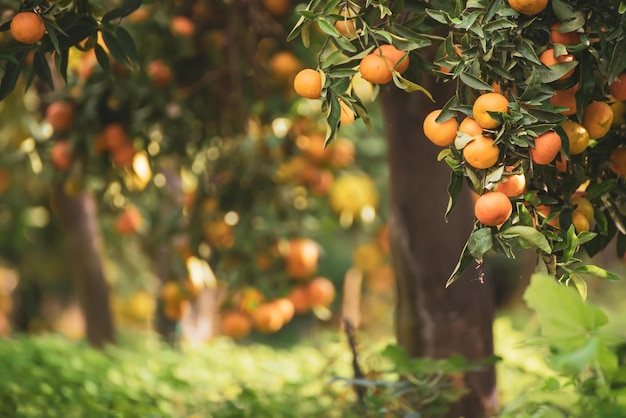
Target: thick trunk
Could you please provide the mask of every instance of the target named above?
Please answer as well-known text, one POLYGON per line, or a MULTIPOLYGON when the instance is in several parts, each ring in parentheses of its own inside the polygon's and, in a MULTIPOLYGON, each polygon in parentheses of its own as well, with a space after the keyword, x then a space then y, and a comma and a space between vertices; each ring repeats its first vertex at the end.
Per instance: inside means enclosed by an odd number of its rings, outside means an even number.
MULTIPOLYGON (((437 103, 433 103, 422 93, 407 94, 396 89, 388 89, 382 95, 388 145, 388 157, 390 168, 391 220, 390 225, 393 265, 396 270, 398 295, 396 318, 396 333, 399 342, 411 356, 425 356, 439 358, 459 354, 470 360, 483 359, 493 354, 492 324, 494 313, 493 288, 488 282, 484 284, 477 280, 477 272, 471 269, 447 290, 444 286, 471 231, 472 213, 469 195, 462 196, 448 223, 444 222, 444 213, 448 202, 447 187, 450 177, 450 168, 443 162, 436 161, 440 149, 429 142, 423 135, 421 124, 428 112, 443 105, 454 93, 453 83, 435 85, 433 80, 425 79, 422 84, 436 95, 437 103)), ((480 372, 467 374, 464 382, 471 392, 453 407, 450 416, 478 417, 489 416, 497 406, 494 367, 480 372)))
POLYGON ((78 298, 85 317, 87 339, 94 347, 102 347, 106 344, 114 342, 114 328, 109 300, 109 288, 104 275, 102 257, 102 242, 97 217, 97 207, 95 199, 91 194, 84 192, 75 197, 69 196, 65 193, 63 185, 58 185, 55 190, 54 197, 55 208, 66 236, 66 241, 75 280, 75 284, 78 298))

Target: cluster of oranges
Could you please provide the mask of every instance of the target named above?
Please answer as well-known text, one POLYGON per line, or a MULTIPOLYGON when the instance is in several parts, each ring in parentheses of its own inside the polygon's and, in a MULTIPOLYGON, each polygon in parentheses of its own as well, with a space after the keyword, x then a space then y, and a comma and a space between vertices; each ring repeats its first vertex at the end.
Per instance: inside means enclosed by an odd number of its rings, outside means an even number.
MULTIPOLYGON (((580 121, 576 117, 577 111, 576 92, 580 85, 570 80, 575 71, 576 55, 567 51, 581 42, 580 33, 560 31, 562 23, 557 21, 550 26, 550 44, 539 56, 541 63, 548 68, 558 64, 572 63, 566 67, 561 66, 562 75, 555 75, 555 86, 569 86, 555 90, 549 100, 555 112, 563 116, 562 120, 551 129, 538 133, 528 148, 517 148, 507 142, 506 134, 501 127, 512 107, 517 91, 514 85, 509 91, 503 92, 497 82, 492 83, 493 91, 475 96, 471 112, 459 123, 454 112, 443 113, 442 109, 433 110, 423 121, 423 130, 426 137, 436 145, 444 147, 452 146, 461 152, 463 158, 459 161, 472 169, 493 172, 498 169, 502 170, 501 178, 482 185, 483 189, 475 191, 481 195, 476 198, 474 211, 477 220, 486 226, 499 226, 508 220, 513 212, 512 200, 522 199, 527 189, 526 184, 534 166, 549 165, 556 167, 558 173, 565 176, 572 170, 570 163, 571 158, 584 153, 590 145, 606 136, 610 129, 614 126, 615 108, 610 101, 623 101, 626 97, 626 72, 614 80, 609 89, 611 96, 591 101, 584 107, 580 121), (532 164, 523 164, 524 155, 532 164)), ((584 189, 582 188, 568 200, 573 210, 571 220, 577 232, 589 231, 594 218, 593 206, 584 196, 584 189)), ((538 14, 546 7, 547 1, 510 1, 510 6, 520 13, 530 15, 538 14)), ((614 150, 610 156, 611 170, 618 175, 626 175, 626 149, 620 147, 614 150)), ((558 226, 557 216, 560 209, 554 210, 548 206, 536 205, 535 212, 544 218, 549 217, 551 225, 558 226)), ((462 56, 462 52, 457 44, 457 53, 462 56)))

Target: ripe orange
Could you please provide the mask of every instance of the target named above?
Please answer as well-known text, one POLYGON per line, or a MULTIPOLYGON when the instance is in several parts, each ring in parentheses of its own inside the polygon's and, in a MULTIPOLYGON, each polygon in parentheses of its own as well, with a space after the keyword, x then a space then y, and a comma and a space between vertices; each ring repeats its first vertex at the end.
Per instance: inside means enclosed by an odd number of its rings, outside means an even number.
POLYGON ((374 50, 371 54, 377 55, 381 55, 386 58, 391 63, 391 67, 400 73, 404 72, 408 69, 409 65, 409 52, 399 50, 394 46, 390 44, 385 44, 387 45, 382 45, 374 50), (398 62, 405 56, 401 63, 398 62))
POLYGON ((593 205, 587 198, 580 196, 576 196, 571 199, 571 203, 577 206, 576 211, 580 212, 587 218, 589 222, 594 221, 595 213, 593 205))
POLYGON ((572 213, 572 223, 574 226, 577 233, 585 232, 590 230, 590 222, 586 216, 578 209, 572 213))
POLYGON ((270 303, 264 303, 252 312, 251 316, 254 327, 258 332, 267 334, 274 333, 280 330, 284 326, 283 314, 279 307, 270 303))
POLYGON ((321 97, 322 85, 322 79, 320 73, 312 69, 302 69, 296 76, 294 80, 294 88, 297 94, 303 97, 311 99, 318 99, 321 97))
POLYGON ((436 119, 441 113, 441 109, 438 109, 431 112, 427 115, 423 123, 423 128, 425 136, 436 145, 445 147, 453 144, 456 138, 457 130, 459 126, 457 121, 454 117, 450 118, 443 122, 437 122, 436 119))
POLYGON ((45 26, 42 19, 39 14, 32 12, 20 12, 15 15, 12 20, 10 26, 10 31, 15 40, 21 43, 28 44, 34 44, 40 41, 45 34, 45 26))
POLYGON ((458 131, 466 134, 472 137, 482 134, 483 127, 478 124, 474 119, 470 117, 466 117, 459 125, 458 131))
POLYGON ((128 20, 133 23, 139 23, 144 21, 149 17, 152 12, 151 8, 148 6, 144 6, 137 9, 129 15, 127 17, 128 20))
POLYGON ((395 276, 393 268, 387 264, 383 264, 373 269, 366 273, 366 286, 374 292, 381 293, 391 290, 393 288, 395 281, 395 276))
POLYGON ((554 160, 561 149, 562 144, 560 136, 556 132, 550 131, 535 138, 535 147, 529 147, 531 158, 536 164, 541 164, 543 165, 548 164, 554 160))
MULTIPOLYGON (((543 205, 539 205, 535 207, 537 213, 541 215, 543 218, 547 218, 551 213, 552 209, 550 206, 543 205)), ((547 224, 557 228, 559 228, 559 216, 557 216, 547 223, 547 224)))
POLYGON ((183 298, 183 297, 180 285, 178 282, 170 280, 164 283, 161 288, 160 292, 160 296, 164 304, 171 303, 180 302, 183 298))
POLYGON ((564 90, 557 90, 554 94, 549 100, 553 106, 562 106, 568 108, 568 109, 560 112, 561 114, 566 115, 572 115, 576 113, 576 101, 575 94, 578 87, 578 83, 577 83, 571 87, 564 90))
POLYGON ((626 73, 621 73, 610 85, 609 90, 612 96, 619 100, 626 100, 626 73))
POLYGON ((499 156, 499 147, 494 145, 494 140, 483 135, 478 135, 463 148, 463 155, 466 162, 475 168, 482 169, 490 168, 497 163, 499 156))
POLYGON ((193 22, 189 18, 185 16, 174 16, 170 23, 170 28, 174 34, 186 38, 190 38, 194 35, 195 31, 195 26, 193 22))
POLYGON ((127 168, 131 167, 135 156, 137 151, 132 143, 128 142, 115 149, 111 150, 111 158, 114 164, 119 167, 123 168, 127 168))
POLYGON ((550 31, 550 39, 552 43, 557 43, 565 45, 576 45, 580 43, 580 35, 577 31, 565 32, 559 32, 559 28, 561 27, 561 22, 556 21, 551 24, 550 31))
POLYGON ((170 84, 173 78, 173 73, 170 67, 161 59, 157 59, 150 62, 147 67, 146 73, 156 86, 163 87, 170 84))
POLYGON ((608 103, 604 102, 591 102, 584 111, 583 116, 582 125, 586 128, 589 133, 590 138, 597 139, 601 138, 607 134, 611 127, 614 117, 613 111, 608 103))
MULTIPOLYGON (((545 66, 550 67, 556 64, 570 62, 576 61, 574 55, 570 54, 561 55, 555 58, 555 49, 549 48, 542 53, 539 58, 540 60, 545 66)), ((575 68, 572 68, 566 73, 557 80, 563 80, 569 78, 574 72, 575 68)))
POLYGON ((329 192, 334 182, 334 176, 331 170, 325 169, 316 170, 318 171, 315 176, 311 181, 310 187, 313 194, 317 196, 326 196, 329 192))
POLYGON ((548 0, 509 0, 509 4, 511 8, 521 14, 530 15, 534 15, 539 13, 545 9, 548 3, 548 0))
POLYGON ((317 244, 312 240, 304 238, 294 238, 289 241, 289 248, 286 257, 286 270, 290 277, 294 279, 304 279, 312 275, 317 269, 319 254, 319 250, 317 244))
POLYGON ((70 142, 67 140, 62 140, 54 143, 51 149, 51 162, 53 166, 60 170, 68 170, 72 163, 70 142))
POLYGON ((357 30, 356 21, 353 17, 356 15, 352 10, 348 8, 344 8, 340 14, 344 17, 336 21, 334 25, 335 29, 344 36, 351 39, 357 36, 357 30))
POLYGON ((329 152, 327 148, 324 148, 325 138, 323 134, 315 132, 309 135, 299 135, 296 139, 296 145, 308 158, 317 163, 320 163, 328 158, 329 152))
POLYGON ((46 108, 46 119, 55 132, 64 132, 69 130, 73 124, 75 113, 75 108, 72 102, 62 100, 53 102, 46 108))
POLYGON ((291 9, 290 0, 262 0, 262 5, 272 16, 279 17, 286 15, 291 9))
POLYGON ((180 320, 184 314, 185 306, 189 306, 183 302, 185 301, 179 301, 181 302, 169 303, 163 305, 163 312, 165 317, 172 321, 176 322, 180 320))
POLYGON ((492 118, 488 111, 497 112, 508 113, 508 101, 506 97, 497 93, 491 92, 480 95, 473 104, 473 117, 479 125, 486 129, 492 129, 498 127, 501 123, 492 118))
POLYGON ((112 123, 107 125, 104 129, 102 133, 103 141, 105 145, 107 150, 115 150, 122 147, 129 142, 129 139, 125 129, 121 124, 117 123, 112 123))
POLYGON ((292 320, 295 313, 295 308, 293 303, 289 298, 284 297, 282 298, 278 298, 269 303, 271 303, 278 307, 279 311, 283 314, 283 323, 287 323, 292 320))
POLYGON ((567 136, 569 141, 569 150, 571 155, 576 155, 584 152, 589 144, 590 138, 589 134, 585 127, 579 123, 571 120, 567 120, 561 125, 567 136))
POLYGON ((303 314, 309 312, 311 308, 308 292, 306 285, 294 286, 286 298, 291 301, 294 307, 295 314, 303 314))
POLYGON ((355 147, 354 143, 350 140, 345 138, 340 138, 330 143, 332 144, 328 147, 330 152, 329 161, 330 165, 334 168, 344 168, 350 165, 354 161, 355 153, 355 147))
POLYGON ((559 159, 555 159, 555 164, 558 172, 565 173, 567 172, 567 159, 564 153, 562 152, 561 151, 559 159))
POLYGON ((488 192, 480 196, 475 203, 474 210, 476 218, 483 224, 487 226, 497 226, 502 224, 512 215, 512 204, 508 197, 502 192, 494 191, 496 192, 488 192))
POLYGON ((329 306, 335 298, 335 288, 333 283, 328 279, 324 277, 316 277, 307 284, 307 290, 310 304, 314 307, 323 306, 329 306))
POLYGON ((340 123, 342 126, 346 126, 352 124, 355 120, 356 116, 354 112, 343 100, 339 99, 340 107, 341 111, 340 116, 340 123))
POLYGON ((610 169, 616 174, 620 176, 626 176, 626 147, 621 147, 613 150, 609 156, 609 160, 611 163, 610 169))
POLYGON ((130 235, 138 232, 143 222, 143 217, 140 211, 136 207, 132 206, 126 206, 123 210, 118 216, 115 222, 114 227, 115 231, 120 235, 130 235))
POLYGON ((229 311, 223 313, 220 319, 220 329, 223 335, 225 335, 235 339, 243 338, 250 334, 252 327, 251 321, 247 314, 237 311, 229 311))
MULTIPOLYGON (((505 176, 501 179, 497 186, 495 190, 504 193, 506 196, 511 197, 519 196, 521 194, 526 190, 526 179, 524 173, 520 174, 516 174, 505 176)), ((505 168, 505 172, 509 173, 513 171, 513 166, 508 166, 505 168)))
POLYGON ((385 84, 391 81, 393 77, 391 69, 393 66, 390 61, 386 57, 376 54, 369 54, 362 59, 359 66, 359 70, 362 78, 374 84, 385 84))
POLYGON ((279 80, 287 80, 302 69, 302 63, 294 54, 288 51, 279 51, 270 58, 269 65, 272 72, 279 80))
POLYGON ((232 226, 228 224, 223 220, 208 221, 203 226, 203 236, 208 244, 217 248, 231 248, 235 241, 232 229, 232 226))

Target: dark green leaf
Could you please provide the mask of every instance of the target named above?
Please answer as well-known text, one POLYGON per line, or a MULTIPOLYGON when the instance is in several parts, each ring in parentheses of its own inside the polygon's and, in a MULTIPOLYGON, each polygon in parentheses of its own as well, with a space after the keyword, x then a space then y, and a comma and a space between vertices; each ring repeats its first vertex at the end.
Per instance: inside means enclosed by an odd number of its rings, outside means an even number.
POLYGON ((450 182, 448 186, 448 190, 449 200, 444 217, 446 222, 448 221, 448 217, 451 211, 454 207, 457 201, 463 185, 464 176, 452 170, 450 182))
POLYGON ((518 225, 516 226, 512 226, 503 231, 500 232, 500 235, 505 238, 514 238, 519 237, 535 246, 546 254, 550 254, 552 250, 548 241, 543 234, 532 227, 518 225))
POLYGON ((475 260, 481 262, 484 254, 493 248, 493 240, 491 228, 482 228, 473 232, 470 236, 467 243, 467 248, 469 252, 475 260))
POLYGON ((584 265, 576 268, 574 271, 581 273, 590 275, 598 277, 603 279, 615 281, 622 280, 619 276, 611 273, 604 269, 594 265, 584 265))

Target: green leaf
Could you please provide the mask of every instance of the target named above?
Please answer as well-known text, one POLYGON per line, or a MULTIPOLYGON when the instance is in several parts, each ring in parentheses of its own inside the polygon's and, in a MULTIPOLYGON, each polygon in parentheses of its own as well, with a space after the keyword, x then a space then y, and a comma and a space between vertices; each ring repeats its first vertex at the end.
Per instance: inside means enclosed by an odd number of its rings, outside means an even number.
POLYGON ((136 64, 138 61, 138 54, 137 47, 133 38, 127 30, 120 26, 115 27, 115 35, 122 45, 126 54, 129 59, 131 63, 136 64))
POLYGON ((434 100, 430 92, 420 85, 417 84, 403 78, 398 72, 394 70, 393 73, 393 80, 395 85, 399 88, 409 93, 419 91, 425 94, 430 100, 434 102, 434 100))
POLYGON ((477 77, 473 75, 466 72, 461 72, 460 77, 461 81, 466 85, 470 87, 478 90, 482 90, 493 91, 492 87, 477 77))
POLYGON ((16 63, 12 62, 8 62, 5 64, 4 75, 0 83, 0 100, 6 98, 15 88, 18 79, 20 74, 20 65, 16 63))
POLYGON ((577 274, 574 273, 569 276, 568 281, 572 281, 574 285, 578 291, 580 295, 584 302, 587 298, 587 284, 585 280, 577 274))
POLYGON ((53 82, 49 64, 44 54, 40 51, 35 53, 33 64, 34 70, 38 77, 49 86, 54 89, 53 82))
POLYGON ((491 228, 482 228, 473 232, 470 236, 467 243, 467 248, 473 258, 479 262, 481 262, 484 254, 493 248, 493 240, 491 228))
POLYGON ((328 35, 334 37, 340 37, 342 36, 337 30, 331 22, 324 17, 319 17, 317 21, 318 24, 321 30, 328 35))
POLYGON ((124 47, 122 44, 112 32, 105 30, 102 33, 103 40, 105 44, 108 48, 111 55, 119 62, 127 65, 130 64, 128 56, 124 47))
POLYGON ((104 49, 100 44, 96 44, 94 48, 95 53, 98 63, 102 69, 106 74, 110 74, 111 71, 109 57, 104 49))
POLYGON ((463 272, 474 260, 473 256, 469 253, 468 248, 467 242, 464 247, 459 260, 452 273, 448 279, 445 286, 446 288, 453 284, 457 280, 458 280, 463 272))
POLYGON ((604 269, 594 265, 582 265, 573 270, 576 272, 590 275, 604 279, 614 281, 618 281, 622 278, 604 269))
POLYGON ((603 311, 583 301, 575 290, 569 287, 559 284, 554 277, 548 275, 534 274, 523 296, 528 306, 536 312, 541 328, 542 335, 551 340, 558 343, 564 343, 587 338, 589 332, 594 331, 608 323, 608 318, 603 311))
POLYGON ((503 231, 500 232, 500 235, 505 238, 513 238, 518 237, 537 247, 542 251, 547 254, 551 254, 552 250, 550 245, 548 241, 543 234, 532 227, 527 226, 515 225, 517 226, 512 226, 503 231))
POLYGON ((575 374, 579 373, 591 364, 592 360, 597 356, 600 343, 599 337, 595 336, 585 340, 584 345, 579 348, 571 350, 565 350, 562 352, 554 355, 549 358, 549 363, 552 368, 566 374, 575 374))
POLYGON ((464 176, 452 170, 450 182, 448 186, 448 190, 449 200, 446 211, 444 215, 445 221, 448 222, 448 217, 451 211, 454 207, 457 201, 463 185, 464 176))
POLYGON ((334 94, 330 96, 330 101, 327 118, 327 133, 325 141, 325 148, 334 138, 339 124, 341 113, 341 106, 337 97, 334 94))

